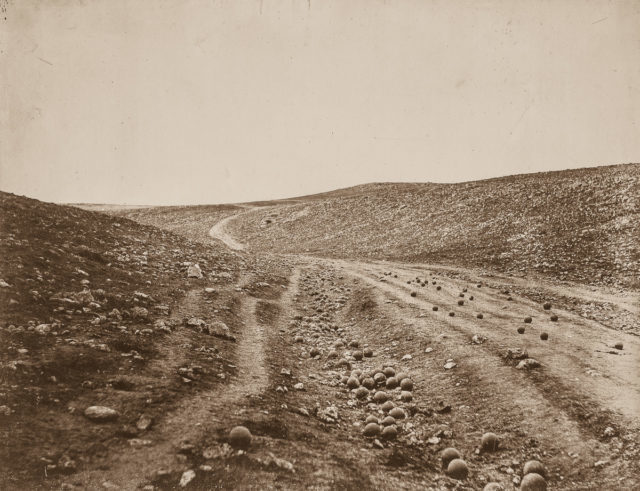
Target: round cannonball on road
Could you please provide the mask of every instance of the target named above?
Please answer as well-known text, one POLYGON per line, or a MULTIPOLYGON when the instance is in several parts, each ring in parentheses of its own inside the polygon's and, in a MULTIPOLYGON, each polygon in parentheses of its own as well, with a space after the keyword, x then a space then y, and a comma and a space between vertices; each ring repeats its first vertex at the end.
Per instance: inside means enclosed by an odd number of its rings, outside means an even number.
POLYGON ((396 388, 398 385, 398 381, 395 377, 391 377, 387 379, 385 383, 386 388, 391 390, 392 389, 396 388))
POLYGON ((528 316, 524 318, 524 323, 528 323, 528 324, 532 323, 532 318, 529 316, 528 316))
POLYGON ((403 409, 399 407, 395 407, 389 411, 389 415, 396 419, 397 420, 403 419, 407 416, 406 415, 403 409))
POLYGON ((478 313, 476 317, 479 319, 483 319, 483 315, 482 313, 478 313))
POLYGON ((535 473, 530 473, 525 475, 521 482, 520 489, 522 491, 547 491, 547 484, 545 478, 539 474, 535 473))
POLYGON ((447 467, 447 475, 455 479, 462 480, 467 479, 469 472, 468 466, 464 460, 460 459, 453 459, 447 467))
POLYGON ((382 432, 382 437, 387 440, 391 440, 396 438, 398 433, 397 427, 394 425, 389 425, 384 428, 382 432))
POLYGON ((413 396, 411 392, 407 391, 402 391, 400 396, 402 401, 405 402, 410 402, 413 400, 413 396))
POLYGON ((391 367, 385 367, 383 371, 383 374, 387 377, 394 377, 396 373, 395 371, 396 370, 391 367))
POLYGON ((613 346, 618 350, 623 350, 624 346, 622 342, 618 342, 613 346))
POLYGON ((354 389, 360 386, 360 385, 359 381, 357 377, 351 376, 353 377, 349 377, 347 381, 347 387, 350 389, 354 389))
POLYGON ((387 415, 381 422, 383 426, 387 426, 395 424, 396 420, 391 416, 387 415))
POLYGON ((403 391, 412 391, 413 389, 413 383, 411 379, 409 378, 403 378, 401 381, 400 386, 403 391))
POLYGON ((442 467, 446 469, 451 461, 455 459, 460 459, 461 455, 457 449, 450 447, 442 450, 441 457, 442 467))
POLYGON ((230 445, 234 448, 244 450, 248 449, 251 443, 252 436, 250 432, 247 427, 241 426, 236 426, 230 431, 228 440, 230 445))
POLYGON ((355 351, 353 354, 354 359, 357 361, 361 361, 363 358, 363 352, 361 351, 355 351))
POLYGON ((523 475, 526 475, 530 473, 535 473, 540 475, 546 478, 546 469, 544 465, 539 461, 535 460, 531 460, 526 462, 523 468, 523 475))
POLYGON ((456 303, 460 306, 463 306, 464 304, 464 300, 460 300, 456 303))
POLYGON ((552 306, 553 305, 549 302, 545 302, 543 305, 543 309, 546 310, 550 310, 552 306))
POLYGON ((550 320, 553 322, 557 322, 558 320, 558 316, 554 314, 555 315, 551 315, 550 320))
POLYGON ((363 352, 364 357, 365 357, 369 358, 373 356, 373 350, 369 348, 365 348, 363 352))
POLYGON ((383 391, 379 391, 375 393, 373 398, 374 402, 381 404, 387 401, 388 397, 388 395, 383 391))
POLYGON ((540 339, 544 341, 548 340, 549 336, 547 332, 542 332, 540 335, 540 339))
POLYGON ((363 435, 366 437, 374 437, 379 435, 381 431, 381 429, 379 425, 375 422, 371 422, 367 424, 366 425, 363 431, 363 435))
POLYGON ((369 377, 365 378, 364 378, 362 382, 362 386, 370 390, 371 390, 375 387, 375 383, 373 379, 369 377))
POLYGON ((374 423, 379 423, 379 419, 375 416, 374 415, 370 415, 366 417, 365 424, 374 423))
POLYGON ((434 311, 438 311, 439 309, 439 307, 437 306, 433 306, 432 309, 434 311))
POLYGON ((378 373, 375 373, 373 378, 374 382, 378 385, 380 385, 384 384, 386 380, 386 376, 381 372, 376 372, 378 373))
POLYGON ((364 399, 368 396, 369 392, 370 391, 366 388, 361 386, 356 389, 355 394, 358 399, 364 399))
POLYGON ((391 410, 395 407, 395 405, 392 401, 388 400, 382 404, 380 408, 382 411, 387 412, 391 410))
POLYGON ((499 441, 498 437, 495 433, 490 432, 483 434, 481 441, 481 450, 484 452, 493 452, 497 450, 499 445, 499 441))
POLYGON ((517 330, 518 333, 520 334, 524 334, 525 332, 525 328, 523 327, 519 327, 517 330))

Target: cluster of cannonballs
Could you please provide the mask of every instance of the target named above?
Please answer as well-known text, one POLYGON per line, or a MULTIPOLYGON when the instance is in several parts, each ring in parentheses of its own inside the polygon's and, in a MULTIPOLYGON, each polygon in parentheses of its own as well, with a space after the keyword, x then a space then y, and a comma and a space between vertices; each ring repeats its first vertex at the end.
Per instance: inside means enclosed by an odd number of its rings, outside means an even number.
MULTIPOLYGON (((531 460, 526 462, 523 468, 523 477, 520 486, 520 491, 546 491, 547 487, 546 480, 546 470, 543 464, 536 460, 531 460)), ((461 453, 455 448, 449 447, 442 451, 441 456, 442 467, 449 477, 459 480, 465 480, 469 475, 469 469, 467 464, 463 459, 461 453)), ((493 452, 497 450, 499 446, 499 440, 496 434, 492 433, 486 433, 482 436, 481 445, 481 452, 486 453, 493 452)), ((491 482, 484 487, 484 491, 498 491, 506 489, 499 483, 491 482)))
MULTIPOLYGON (((544 341, 548 340, 549 336, 547 332, 542 332, 540 335, 540 339, 544 341)), ((552 306, 550 302, 546 302, 542 305, 544 310, 550 310, 552 306)), ((527 315, 524 319, 524 324, 532 324, 532 317, 527 315)), ((553 313, 549 319, 553 322, 557 322, 558 316, 553 313)), ((518 327, 517 331, 520 335, 525 333, 525 328, 521 326, 522 327, 518 327)))
POLYGON ((380 437, 387 440, 394 440, 398 434, 397 422, 406 418, 407 414, 403 408, 396 406, 392 399, 395 391, 400 391, 399 398, 402 402, 411 402, 413 398, 413 382, 406 373, 397 373, 393 367, 387 366, 383 368, 366 373, 359 369, 352 370, 349 375, 343 376, 341 381, 348 389, 353 391, 357 398, 363 400, 372 399, 386 415, 383 419, 371 414, 366 418, 363 436, 370 438, 380 437))

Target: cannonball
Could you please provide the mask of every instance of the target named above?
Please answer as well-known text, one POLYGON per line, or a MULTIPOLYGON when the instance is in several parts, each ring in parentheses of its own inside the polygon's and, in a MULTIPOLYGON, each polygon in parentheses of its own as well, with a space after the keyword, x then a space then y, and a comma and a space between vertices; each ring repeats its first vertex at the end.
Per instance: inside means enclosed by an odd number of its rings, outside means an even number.
POLYGON ((353 354, 354 359, 357 361, 361 361, 363 358, 363 352, 361 351, 355 351, 353 354))
POLYGON ((455 459, 460 459, 461 455, 457 449, 450 447, 444 449, 441 454, 441 460, 443 468, 447 468, 450 462, 455 459))
POLYGON ((394 377, 396 373, 394 369, 391 367, 385 367, 383 371, 383 374, 387 377, 394 377))
POLYGON ((547 475, 545 466, 539 461, 535 460, 531 460, 526 462, 523 468, 523 475, 526 475, 530 473, 535 473, 540 475, 546 478, 547 475))
POLYGON ((399 407, 395 407, 389 411, 389 415, 396 419, 396 420, 403 419, 406 417, 405 413, 403 409, 399 407))
POLYGON ((465 297, 464 293, 460 293, 459 296, 459 297, 464 298, 465 297))
POLYGON ((317 347, 313 347, 310 351, 310 355, 311 357, 315 357, 319 355, 320 355, 320 351, 317 347))
POLYGON ((375 383, 373 379, 369 377, 365 378, 364 378, 362 382, 362 386, 370 390, 371 390, 375 387, 375 383))
POLYGON ((375 373, 373 378, 374 382, 378 385, 380 385, 384 384, 386 380, 386 376, 381 372, 376 372, 378 373, 375 373))
POLYGON ((369 358, 373 356, 373 350, 369 348, 365 348, 363 352, 364 357, 365 357, 369 358))
POLYGON ((366 388, 361 386, 356 389, 355 394, 358 399, 364 399, 368 396, 369 392, 370 391, 366 388))
POLYGON ((524 318, 524 323, 528 323, 528 324, 532 323, 532 318, 529 316, 528 316, 524 318))
POLYGON ((417 296, 417 292, 413 291, 412 291, 410 295, 412 296, 410 297, 415 297, 417 296))
POLYGON ((525 332, 525 328, 523 327, 519 327, 517 330, 518 333, 520 334, 524 334, 525 332))
POLYGON ((455 312, 452 311, 447 314, 451 317, 454 317, 455 316, 455 312))
POLYGON ((460 300, 456 303, 460 306, 463 306, 464 304, 464 300, 460 300))
POLYGON ((540 335, 540 339, 544 341, 548 340, 548 338, 549 336, 547 332, 542 332, 540 335))
POLYGON ((543 309, 546 310, 550 310, 552 306, 553 305, 549 302, 545 302, 543 305, 543 309))
POLYGON ((400 384, 401 389, 404 391, 412 391, 413 389, 413 383, 411 379, 407 378, 403 378, 400 384))
POLYGON ((352 376, 348 378, 347 383, 347 387, 350 389, 354 389, 360 386, 360 383, 357 377, 352 376))
POLYGON ((396 438, 398 433, 397 427, 394 425, 385 426, 382 432, 382 438, 386 439, 387 440, 391 440, 396 438))
POLYGON ((373 398, 374 402, 381 404, 388 400, 388 395, 383 391, 379 391, 375 393, 373 398))
POLYGON ((618 342, 614 345, 615 349, 619 350, 623 350, 623 346, 624 347, 622 342, 618 342))
POLYGON ((476 317, 479 319, 483 319, 483 315, 482 313, 478 313, 476 317))
POLYGON ((458 458, 451 461, 447 467, 447 474, 454 479, 463 480, 467 478, 469 473, 468 467, 465 461, 458 458))
POLYGON ((486 432, 488 433, 483 434, 481 441, 481 450, 484 452, 493 452, 497 450, 499 445, 499 440, 497 434, 490 432, 486 432))
POLYGON ((398 385, 398 380, 394 377, 390 377, 386 380, 385 385, 387 389, 393 389, 397 387, 398 385))
POLYGON ((363 373, 361 369, 356 369, 351 371, 351 376, 354 376, 360 378, 362 374, 363 373))
POLYGON ((441 290, 441 286, 439 284, 437 287, 436 285, 436 290, 440 291, 441 290))
POLYGON ((521 482, 520 489, 522 491, 546 491, 547 487, 546 481, 544 477, 537 473, 530 473, 525 475, 521 482))
POLYGON ((432 309, 434 311, 438 311, 439 309, 439 307, 437 306, 433 306, 432 309))
POLYGON ((552 316, 551 314, 550 320, 553 322, 557 322, 558 320, 558 316, 554 314, 552 316))
POLYGON ((353 340, 349 342, 349 347, 358 348, 359 346, 359 342, 357 340, 353 340))
POLYGON ((387 426, 395 424, 396 420, 392 416, 388 415, 382 420, 382 424, 383 426, 387 426))
POLYGON ((341 383, 343 384, 347 384, 347 383, 350 378, 351 377, 349 377, 345 375, 341 377, 341 383))
POLYGON ((402 401, 405 402, 411 402, 413 398, 413 396, 411 392, 407 391, 402 391, 400 396, 402 401))
POLYGON ((399 383, 403 380, 408 377, 408 374, 405 372, 398 372, 394 376, 399 383))
POLYGON ((474 300, 474 296, 472 294, 469 298, 470 301, 473 301, 474 300))
POLYGON ((233 448, 245 450, 248 449, 251 443, 252 436, 250 432, 247 427, 241 426, 236 426, 230 431, 228 439, 229 443, 233 448))
POLYGON ((365 424, 374 423, 379 423, 379 419, 375 416, 373 415, 369 415, 365 420, 365 424))
POLYGON ((304 341, 304 337, 299 335, 294 338, 294 339, 296 343, 303 343, 304 341))
POLYGON ((381 431, 380 425, 375 422, 371 422, 367 424, 366 425, 363 430, 363 435, 366 437, 374 437, 379 435, 381 431))
POLYGON ((327 358, 331 359, 336 358, 338 358, 339 355, 337 351, 333 350, 332 350, 327 354, 327 358))
POLYGON ((392 401, 388 400, 381 405, 381 410, 385 411, 383 412, 387 412, 389 411, 395 407, 395 405, 392 401))

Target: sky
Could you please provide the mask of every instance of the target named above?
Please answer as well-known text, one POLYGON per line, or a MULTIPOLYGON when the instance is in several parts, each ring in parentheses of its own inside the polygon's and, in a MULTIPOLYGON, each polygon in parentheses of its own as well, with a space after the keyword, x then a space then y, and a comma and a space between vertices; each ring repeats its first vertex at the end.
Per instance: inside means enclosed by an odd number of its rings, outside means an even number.
POLYGON ((370 182, 459 182, 513 174, 640 161, 640 1, 560 0, 127 0, 0 0, 0 190, 54 202, 142 204, 192 204, 238 202, 297 196, 370 182))

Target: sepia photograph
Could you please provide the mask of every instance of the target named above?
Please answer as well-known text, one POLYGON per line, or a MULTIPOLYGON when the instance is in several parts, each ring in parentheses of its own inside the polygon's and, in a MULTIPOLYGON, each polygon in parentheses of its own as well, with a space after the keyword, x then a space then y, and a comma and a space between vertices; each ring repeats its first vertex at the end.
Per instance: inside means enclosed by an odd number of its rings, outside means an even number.
POLYGON ((461 491, 640 490, 640 0, 0 0, 0 491, 320 490, 461 491))

